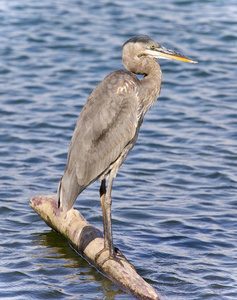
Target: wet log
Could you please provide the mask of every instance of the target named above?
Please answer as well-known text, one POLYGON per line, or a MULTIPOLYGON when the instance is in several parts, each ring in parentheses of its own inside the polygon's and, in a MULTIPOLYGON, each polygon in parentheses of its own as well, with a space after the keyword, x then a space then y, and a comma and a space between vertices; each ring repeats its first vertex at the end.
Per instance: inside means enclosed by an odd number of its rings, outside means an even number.
POLYGON ((46 223, 48 225, 65 237, 75 250, 91 264, 95 267, 104 275, 108 278, 122 290, 138 299, 154 299, 158 300, 160 299, 154 288, 149 284, 136 272, 135 267, 126 260, 127 259, 120 252, 119 255, 124 257, 119 261, 110 259, 104 262, 101 267, 100 263, 108 256, 108 253, 104 252, 95 261, 96 254, 103 249, 104 241, 103 235, 100 230, 97 229, 87 222, 87 220, 82 216, 78 210, 72 209, 66 213, 57 207, 57 195, 50 195, 48 196, 38 196, 31 198, 30 205, 35 211, 46 223))

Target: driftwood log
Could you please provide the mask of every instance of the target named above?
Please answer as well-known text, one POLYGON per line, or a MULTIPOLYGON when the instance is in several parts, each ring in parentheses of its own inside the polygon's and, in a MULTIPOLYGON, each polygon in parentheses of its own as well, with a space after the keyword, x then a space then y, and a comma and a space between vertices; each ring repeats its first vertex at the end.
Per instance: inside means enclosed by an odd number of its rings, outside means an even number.
POLYGON ((158 295, 153 287, 150 285, 141 277, 137 273, 134 266, 127 261, 125 257, 119 251, 119 257, 124 257, 119 261, 113 260, 111 259, 104 262, 102 266, 99 264, 107 257, 108 253, 104 252, 95 261, 96 254, 103 249, 104 241, 103 235, 100 230, 97 229, 88 223, 78 210, 72 209, 66 213, 57 207, 57 199, 56 195, 51 195, 49 196, 38 196, 31 198, 30 205, 41 218, 52 228, 61 234, 67 239, 74 249, 92 265, 96 267, 100 272, 116 284, 119 288, 127 293, 132 295, 138 299, 154 299, 159 300, 158 295))

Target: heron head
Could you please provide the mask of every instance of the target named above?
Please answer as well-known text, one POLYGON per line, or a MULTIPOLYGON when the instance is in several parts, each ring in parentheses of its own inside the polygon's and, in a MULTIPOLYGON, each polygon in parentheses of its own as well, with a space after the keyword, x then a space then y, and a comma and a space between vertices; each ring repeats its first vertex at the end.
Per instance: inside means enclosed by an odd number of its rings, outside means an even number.
POLYGON ((162 46, 147 36, 138 36, 140 37, 135 37, 128 40, 123 46, 123 55, 125 51, 126 52, 130 54, 132 53, 133 56, 138 58, 144 56, 146 56, 163 59, 177 60, 192 63, 197 63, 197 61, 195 61, 172 50, 166 48, 162 46))

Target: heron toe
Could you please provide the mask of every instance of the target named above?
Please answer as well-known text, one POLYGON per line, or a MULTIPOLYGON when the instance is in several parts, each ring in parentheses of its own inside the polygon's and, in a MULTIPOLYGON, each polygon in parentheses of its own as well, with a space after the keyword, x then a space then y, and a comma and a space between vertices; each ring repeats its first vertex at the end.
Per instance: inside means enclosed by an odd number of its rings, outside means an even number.
POLYGON ((109 260, 113 260, 119 263, 120 264, 122 264, 121 259, 125 259, 125 258, 119 250, 118 248, 114 248, 114 252, 113 250, 111 254, 109 248, 104 248, 98 252, 95 257, 95 261, 97 266, 100 268, 102 268, 103 264, 109 260), (100 256, 105 252, 107 252, 106 256, 100 260, 100 256))

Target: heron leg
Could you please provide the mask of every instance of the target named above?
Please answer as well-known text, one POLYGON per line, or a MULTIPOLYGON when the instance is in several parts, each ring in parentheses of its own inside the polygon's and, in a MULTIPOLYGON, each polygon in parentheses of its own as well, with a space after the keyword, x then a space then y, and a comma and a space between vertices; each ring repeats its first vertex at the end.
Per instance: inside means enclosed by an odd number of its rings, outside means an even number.
POLYGON ((108 247, 107 239, 105 238, 107 234, 107 230, 106 213, 106 207, 105 203, 106 193, 106 183, 105 178, 103 181, 102 179, 100 190, 100 195, 102 211, 103 220, 104 236, 104 249, 108 249, 109 245, 108 247))
POLYGON ((113 180, 114 179, 113 176, 110 176, 109 178, 108 187, 105 196, 105 220, 106 226, 105 237, 105 248, 109 247, 109 256, 115 258, 116 255, 115 252, 113 244, 112 226, 111 215, 111 209, 112 201, 111 196, 113 180))
POLYGON ((116 258, 116 254, 118 251, 118 249, 115 249, 113 245, 112 227, 111 216, 111 207, 112 203, 111 194, 112 189, 113 177, 110 177, 107 192, 106 189, 106 184, 105 180, 102 180, 100 190, 100 195, 102 210, 103 219, 104 233, 104 248, 96 254, 95 260, 97 261, 98 257, 105 251, 109 251, 109 253, 108 257, 103 260, 99 265, 103 265, 107 260, 112 259, 120 261, 116 258))
POLYGON ((109 249, 109 256, 111 257, 115 257, 115 252, 113 244, 112 230, 111 213, 111 207, 112 203, 111 194, 113 179, 113 177, 111 177, 108 184, 108 188, 106 192, 106 187, 105 180, 102 180, 100 190, 100 195, 102 210, 103 219, 104 235, 104 249, 109 249))
POLYGON ((119 249, 113 246, 112 226, 111 217, 111 208, 112 202, 111 195, 112 187, 114 176, 111 174, 108 185, 108 188, 106 192, 106 181, 102 179, 100 190, 100 195, 102 210, 103 219, 104 233, 104 248, 97 253, 95 257, 95 259, 96 263, 98 259, 103 252, 108 251, 109 251, 109 253, 108 257, 104 258, 98 265, 100 268, 107 261, 111 259, 116 261, 121 264, 122 264, 121 260, 125 261, 130 264, 133 269, 135 267, 134 266, 128 262, 124 255, 121 253, 119 249))

